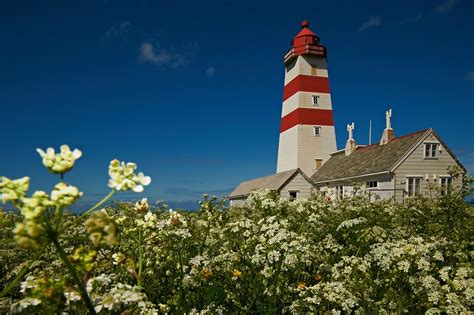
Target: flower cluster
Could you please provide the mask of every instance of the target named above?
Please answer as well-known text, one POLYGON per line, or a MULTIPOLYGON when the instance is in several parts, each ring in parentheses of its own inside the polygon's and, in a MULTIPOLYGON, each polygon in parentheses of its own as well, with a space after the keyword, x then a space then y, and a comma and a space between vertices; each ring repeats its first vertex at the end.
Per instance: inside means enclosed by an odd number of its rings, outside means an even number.
POLYGON ((95 246, 110 246, 115 244, 117 231, 116 224, 113 219, 108 215, 106 210, 102 208, 102 210, 94 212, 90 217, 85 223, 88 229, 89 238, 95 246))
POLYGON ((109 187, 121 191, 132 190, 135 192, 141 192, 144 190, 144 186, 150 185, 151 179, 149 176, 145 176, 142 172, 135 174, 135 170, 138 166, 134 163, 130 163, 120 162, 115 159, 110 162, 109 169, 109 187))
POLYGON ((75 249, 74 253, 69 257, 72 263, 74 263, 77 268, 84 272, 90 272, 94 267, 94 263, 96 259, 98 253, 94 250, 87 249, 87 248, 82 246, 76 249, 75 249))
POLYGON ((62 207, 66 207, 71 205, 80 198, 82 197, 83 193, 79 191, 77 187, 61 182, 54 186, 54 188, 51 194, 51 201, 57 206, 62 207))
MULTIPOLYGON (((421 198, 411 198, 400 204, 390 200, 377 200, 371 203, 363 193, 334 203, 316 194, 307 199, 282 200, 275 191, 254 191, 242 206, 227 207, 225 199, 203 196, 199 210, 190 212, 149 205, 146 199, 131 203, 120 202, 96 212, 92 206, 90 217, 66 214, 57 221, 53 221, 50 214, 61 214, 62 207, 72 204, 81 195, 77 189, 62 183, 55 186, 50 199, 45 192, 37 192, 29 198, 16 191, 17 201, 26 220, 14 230, 20 245, 31 248, 38 245, 38 237, 51 237, 49 222, 57 222, 68 234, 55 241, 64 245, 64 252, 84 286, 72 284, 71 276, 61 270, 68 264, 47 252, 29 272, 29 277, 21 284, 23 299, 19 300, 12 294, 13 304, 5 309, 0 298, 0 313, 14 312, 33 313, 99 313, 154 314, 158 313, 195 314, 259 313, 334 314, 350 313, 361 314, 419 314, 469 314, 474 305, 474 270, 472 266, 472 236, 474 232, 474 208, 461 199, 428 200, 421 198), (103 248, 92 248, 84 236, 86 231, 94 246, 103 248)), ((115 161, 111 167, 111 181, 115 190, 135 189, 146 184, 145 175, 135 175, 136 166, 115 161)), ((7 273, 0 270, 0 279, 14 279, 22 269, 18 266, 7 273)), ((11 238, 11 229, 1 229, 0 241, 11 238)), ((0 266, 13 264, 1 255, 0 266)), ((11 214, 5 213, 3 221, 11 225, 11 214)), ((0 286, 9 281, 0 280, 0 286)))
POLYGON ((63 174, 70 170, 74 165, 76 160, 82 156, 82 152, 77 149, 71 151, 68 145, 62 145, 60 148, 60 152, 58 153, 55 152, 54 148, 47 148, 46 151, 38 148, 37 151, 41 157, 43 164, 51 173, 58 174, 63 174))
POLYGON ((43 218, 47 208, 53 205, 53 204, 46 193, 42 191, 35 191, 31 197, 25 197, 21 199, 20 211, 24 218, 23 222, 18 222, 14 230, 15 238, 18 245, 25 248, 37 248, 41 242, 41 238, 44 233, 43 218))
POLYGON ((20 222, 18 223, 13 231, 15 235, 15 239, 17 243, 20 247, 27 248, 38 248, 40 244, 40 240, 42 233, 43 235, 43 230, 42 226, 33 221, 25 221, 24 223, 20 222))
POLYGON ((6 177, 0 177, 0 199, 4 204, 9 201, 13 203, 17 203, 21 198, 25 197, 26 193, 29 189, 30 177, 25 177, 13 180, 9 179, 6 177))
POLYGON ((150 206, 148 203, 147 198, 143 198, 142 200, 135 203, 135 210, 139 213, 143 214, 147 213, 150 208, 150 206))

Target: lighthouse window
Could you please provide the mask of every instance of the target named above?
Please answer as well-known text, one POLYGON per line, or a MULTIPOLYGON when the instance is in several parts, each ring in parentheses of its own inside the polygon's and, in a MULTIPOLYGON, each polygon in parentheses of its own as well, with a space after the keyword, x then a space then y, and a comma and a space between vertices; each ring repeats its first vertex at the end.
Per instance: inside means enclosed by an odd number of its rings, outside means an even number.
POLYGON ((321 127, 319 126, 314 126, 314 135, 316 136, 320 136, 321 132, 321 127))
POLYGON ((315 65, 311 65, 311 75, 313 76, 317 76, 317 67, 315 65))
POLYGON ((320 96, 318 95, 313 95, 312 97, 313 101, 313 105, 318 105, 318 100, 320 96))
POLYGON ((322 159, 315 159, 316 169, 317 170, 321 167, 322 163, 322 159))

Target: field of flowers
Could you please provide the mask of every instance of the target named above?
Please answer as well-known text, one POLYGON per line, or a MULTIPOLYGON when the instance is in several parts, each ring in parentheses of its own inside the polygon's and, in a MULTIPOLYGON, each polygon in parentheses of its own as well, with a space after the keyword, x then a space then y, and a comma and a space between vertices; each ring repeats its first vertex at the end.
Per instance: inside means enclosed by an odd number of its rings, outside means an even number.
POLYGON ((247 206, 229 208, 221 198, 204 196, 198 210, 191 212, 173 211, 160 204, 149 204, 146 199, 135 203, 113 203, 111 207, 101 207, 116 192, 125 190, 142 191, 151 179, 136 171, 137 165, 113 160, 109 168, 111 193, 97 205, 80 215, 69 214, 66 209, 83 195, 79 189, 66 183, 64 174, 71 169, 82 152, 63 147, 60 152, 39 150, 43 163, 60 180, 51 193, 35 192, 28 197, 29 178, 13 180, 3 177, 0 182, 1 199, 16 206, 20 212, 0 211, 0 313, 80 313, 170 314, 287 313, 379 313, 383 314, 418 313, 472 313, 474 306, 473 256, 474 252, 474 208, 464 201, 466 190, 457 190, 438 198, 411 198, 400 204, 388 200, 371 202, 362 194, 335 203, 316 194, 311 199, 290 201, 281 199, 272 191, 255 191, 248 199, 247 206))

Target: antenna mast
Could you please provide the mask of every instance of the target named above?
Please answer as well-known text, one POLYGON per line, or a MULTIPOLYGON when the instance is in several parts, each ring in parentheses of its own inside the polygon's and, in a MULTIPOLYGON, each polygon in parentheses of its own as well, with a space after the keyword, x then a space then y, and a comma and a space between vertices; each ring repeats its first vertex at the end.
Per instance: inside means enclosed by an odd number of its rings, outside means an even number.
POLYGON ((371 145, 372 131, 372 123, 370 119, 369 121, 369 145, 371 145))

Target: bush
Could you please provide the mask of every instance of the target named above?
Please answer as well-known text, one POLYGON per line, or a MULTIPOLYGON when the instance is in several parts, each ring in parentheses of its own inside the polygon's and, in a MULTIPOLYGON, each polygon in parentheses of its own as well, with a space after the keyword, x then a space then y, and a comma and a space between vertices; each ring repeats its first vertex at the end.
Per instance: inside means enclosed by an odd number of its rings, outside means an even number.
POLYGON ((121 203, 82 215, 57 214, 57 205, 48 196, 44 213, 32 219, 41 231, 36 237, 13 225, 20 220, 26 227, 30 216, 20 198, 15 201, 23 214, 3 213, 1 236, 1 284, 9 289, 3 292, 3 312, 72 313, 98 312, 111 313, 306 313, 347 312, 358 311, 362 313, 469 313, 473 308, 474 286, 472 262, 473 248, 473 208, 457 195, 450 194, 437 199, 411 198, 400 204, 390 200, 371 202, 361 195, 334 203, 316 195, 306 200, 283 201, 274 192, 262 190, 251 193, 246 207, 225 207, 225 200, 204 196, 197 211, 191 212, 168 210, 161 206, 151 206, 145 200, 135 203, 121 203), (33 252, 13 245, 13 236, 20 245, 38 248, 33 252), (92 310, 85 302, 90 299, 92 310), (56 219, 62 224, 54 225, 56 219))

